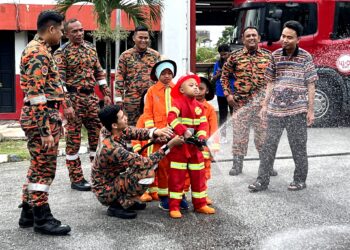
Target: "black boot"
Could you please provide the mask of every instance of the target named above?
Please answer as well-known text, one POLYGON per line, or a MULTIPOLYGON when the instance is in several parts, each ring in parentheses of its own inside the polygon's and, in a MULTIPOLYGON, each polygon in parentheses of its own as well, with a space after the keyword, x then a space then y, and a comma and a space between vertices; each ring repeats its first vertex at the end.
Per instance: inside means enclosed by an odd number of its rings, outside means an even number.
POLYGON ((19 205, 19 208, 23 208, 22 209, 19 221, 19 225, 21 228, 25 228, 32 227, 34 223, 34 220, 32 208, 27 202, 23 202, 23 203, 19 205))
POLYGON ((113 217, 117 217, 123 219, 132 219, 136 218, 137 214, 135 211, 126 209, 124 209, 117 201, 110 206, 109 207, 107 211, 107 215, 113 217))
POLYGON ((91 186, 84 178, 82 181, 75 183, 71 183, 71 188, 79 191, 89 191, 91 190, 91 186))
POLYGON ((238 175, 241 173, 242 173, 243 166, 243 162, 244 156, 242 156, 234 155, 233 158, 233 164, 232 168, 229 173, 229 175, 233 176, 238 175))
POLYGON ((50 209, 49 204, 46 204, 42 206, 34 206, 33 208, 34 222, 34 231, 42 234, 55 235, 67 235, 71 230, 70 226, 61 224, 61 222, 53 217, 53 216, 50 209))

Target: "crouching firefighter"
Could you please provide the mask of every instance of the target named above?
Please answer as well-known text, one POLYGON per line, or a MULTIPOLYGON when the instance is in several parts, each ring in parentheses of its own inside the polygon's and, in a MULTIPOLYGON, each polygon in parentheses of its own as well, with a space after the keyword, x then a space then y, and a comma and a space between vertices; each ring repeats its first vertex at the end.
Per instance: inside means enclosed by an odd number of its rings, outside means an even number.
POLYGON ((147 189, 150 185, 143 185, 138 182, 142 179, 149 178, 155 176, 153 167, 169 153, 172 147, 181 145, 185 142, 180 137, 176 136, 167 143, 160 147, 159 150, 151 154, 147 157, 128 151, 126 145, 126 140, 144 140, 153 139, 159 137, 168 138, 173 137, 173 133, 171 129, 167 127, 160 129, 155 128, 151 129, 128 127, 128 118, 118 105, 108 105, 99 111, 99 118, 104 127, 101 131, 95 158, 93 162, 91 175, 92 185, 92 190, 95 194, 99 202, 108 207, 107 212, 107 216, 117 217, 123 219, 131 219, 136 218, 137 214, 135 210, 142 210, 146 208, 146 204, 139 202, 139 198, 147 189))

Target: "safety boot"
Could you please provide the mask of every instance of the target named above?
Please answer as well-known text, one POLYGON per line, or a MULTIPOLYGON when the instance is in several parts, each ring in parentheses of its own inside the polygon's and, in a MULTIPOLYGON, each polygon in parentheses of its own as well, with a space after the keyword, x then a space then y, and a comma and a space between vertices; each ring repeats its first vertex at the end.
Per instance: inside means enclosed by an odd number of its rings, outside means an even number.
POLYGON ((34 223, 34 219, 32 207, 27 202, 23 202, 17 207, 22 208, 22 209, 19 221, 19 225, 21 228, 25 228, 32 227, 34 223))
POLYGON ((147 192, 146 192, 140 197, 140 201, 143 202, 148 202, 152 201, 152 196, 147 192))
POLYGON ((244 156, 240 155, 241 156, 235 155, 233 157, 233 165, 231 171, 230 169, 229 175, 233 176, 238 175, 241 173, 242 173, 243 165, 244 156))
POLYGON ((178 219, 182 218, 182 215, 180 211, 176 210, 174 211, 170 211, 169 215, 170 215, 171 218, 178 219))
POLYGON ((200 208, 196 209, 195 208, 195 212, 199 213, 208 214, 215 214, 215 212, 216 212, 214 208, 209 207, 209 206, 206 205, 200 208))
POLYGON ((33 208, 34 222, 34 231, 42 234, 55 235, 67 235, 71 230, 70 226, 62 224, 59 220, 55 219, 52 214, 50 209, 49 204, 45 204, 41 206, 34 206, 33 208))

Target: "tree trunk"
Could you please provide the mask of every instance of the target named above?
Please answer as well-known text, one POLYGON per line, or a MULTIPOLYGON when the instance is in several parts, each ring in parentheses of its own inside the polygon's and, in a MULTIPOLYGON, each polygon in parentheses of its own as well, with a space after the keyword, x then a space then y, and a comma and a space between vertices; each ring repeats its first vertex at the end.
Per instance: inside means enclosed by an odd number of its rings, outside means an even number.
POLYGON ((106 78, 108 86, 110 86, 111 76, 111 41, 112 40, 108 39, 106 41, 106 78))

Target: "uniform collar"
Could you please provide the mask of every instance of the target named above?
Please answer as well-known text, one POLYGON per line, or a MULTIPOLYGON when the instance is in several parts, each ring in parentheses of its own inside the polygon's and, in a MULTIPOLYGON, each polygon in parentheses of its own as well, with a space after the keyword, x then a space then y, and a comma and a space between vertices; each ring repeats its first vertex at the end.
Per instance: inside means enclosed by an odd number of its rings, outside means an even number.
POLYGON ((77 45, 76 45, 69 41, 69 44, 73 47, 78 47, 83 46, 81 47, 87 48, 87 44, 83 39, 83 42, 81 44, 77 45))
POLYGON ((34 40, 47 47, 48 51, 51 52, 51 46, 43 39, 38 35, 40 34, 37 34, 35 35, 33 40, 34 40))
MULTIPOLYGON (((165 86, 162 82, 158 81, 157 82, 155 85, 155 88, 158 90, 165 89, 165 86)), ((170 82, 169 87, 172 88, 176 85, 172 82, 170 82)))
POLYGON ((255 49, 255 51, 250 53, 246 47, 243 47, 243 53, 246 54, 254 55, 257 54, 261 54, 261 50, 259 46, 258 47, 256 51, 255 49))

